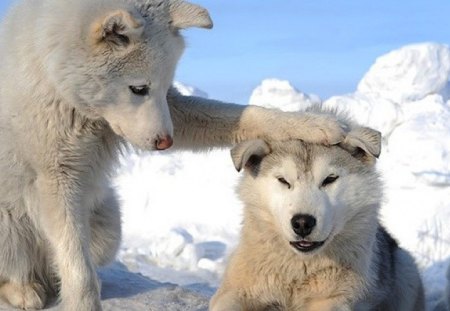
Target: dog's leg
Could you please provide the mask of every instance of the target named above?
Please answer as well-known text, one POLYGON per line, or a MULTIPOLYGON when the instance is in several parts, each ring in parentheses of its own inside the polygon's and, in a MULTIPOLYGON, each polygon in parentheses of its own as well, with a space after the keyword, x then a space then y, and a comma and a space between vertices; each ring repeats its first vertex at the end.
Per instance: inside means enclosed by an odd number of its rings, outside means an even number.
POLYGON ((17 308, 36 309, 40 309, 44 307, 48 295, 54 292, 50 288, 51 282, 49 274, 51 274, 45 253, 45 244, 28 215, 24 211, 25 207, 18 202, 15 206, 1 207, 0 210, 0 298, 6 302, 17 308))
POLYGON ((334 116, 312 113, 290 113, 253 106, 246 106, 231 104, 225 104, 217 101, 196 97, 181 96, 176 90, 170 89, 168 97, 168 102, 174 126, 174 136, 175 142, 174 147, 189 148, 206 148, 233 144, 250 139, 282 140, 295 139, 301 139, 308 142, 334 144, 343 140, 343 131, 334 116))
POLYGON ((44 288, 38 283, 21 284, 10 281, 0 286, 0 295, 3 299, 14 307, 26 310, 33 309, 42 309, 46 302, 46 296, 44 288))
POLYGON ((91 230, 91 240, 90 249, 93 261, 96 266, 103 266, 113 261, 120 245, 121 237, 121 218, 119 204, 115 194, 111 188, 107 194, 106 198, 98 206, 94 207, 90 220, 91 230))
POLYGON ((411 310, 420 311, 425 310, 425 306, 424 291, 420 275, 414 259, 408 252, 403 249, 399 248, 394 251, 395 261, 395 266, 394 287, 390 289, 391 297, 388 298, 386 302, 387 307, 384 308, 388 311, 407 311, 411 310))
POLYGON ((52 174, 39 175, 36 182, 39 199, 39 212, 41 227, 53 250, 54 258, 61 281, 61 288, 62 310, 67 311, 101 311, 100 296, 100 290, 95 270, 90 257, 89 243, 90 239, 90 230, 89 221, 90 211, 86 208, 85 196, 79 195, 87 189, 79 189, 81 184, 70 180, 70 176, 66 170, 59 175, 52 170, 52 174))

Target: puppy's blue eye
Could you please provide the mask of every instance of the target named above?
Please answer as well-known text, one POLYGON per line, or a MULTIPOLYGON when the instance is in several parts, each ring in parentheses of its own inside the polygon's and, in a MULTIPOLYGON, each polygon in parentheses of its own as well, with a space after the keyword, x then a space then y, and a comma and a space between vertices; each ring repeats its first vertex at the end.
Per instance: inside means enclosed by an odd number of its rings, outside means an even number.
POLYGON ((331 174, 332 175, 327 176, 323 181, 321 186, 324 187, 333 183, 339 178, 339 176, 331 174))
POLYGON ((130 91, 134 94, 140 96, 145 96, 149 94, 149 86, 147 85, 142 85, 140 86, 129 86, 130 91))
POLYGON ((277 178, 278 181, 289 189, 291 188, 291 184, 288 182, 287 182, 285 178, 281 177, 277 178))

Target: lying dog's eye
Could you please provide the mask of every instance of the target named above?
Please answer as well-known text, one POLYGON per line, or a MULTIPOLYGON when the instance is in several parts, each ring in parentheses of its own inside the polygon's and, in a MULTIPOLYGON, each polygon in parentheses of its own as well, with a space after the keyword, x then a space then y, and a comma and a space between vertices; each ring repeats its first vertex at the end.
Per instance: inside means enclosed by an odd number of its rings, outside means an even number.
POLYGON ((288 189, 292 188, 291 187, 290 183, 286 181, 286 179, 282 177, 278 177, 277 180, 282 184, 286 186, 287 186, 288 189))
POLYGON ((129 86, 129 88, 133 94, 140 96, 145 96, 149 94, 149 86, 145 85, 140 85, 142 86, 129 86))
POLYGON ((336 181, 339 177, 340 176, 335 175, 331 174, 333 175, 330 175, 324 179, 321 186, 324 187, 331 184, 336 181))

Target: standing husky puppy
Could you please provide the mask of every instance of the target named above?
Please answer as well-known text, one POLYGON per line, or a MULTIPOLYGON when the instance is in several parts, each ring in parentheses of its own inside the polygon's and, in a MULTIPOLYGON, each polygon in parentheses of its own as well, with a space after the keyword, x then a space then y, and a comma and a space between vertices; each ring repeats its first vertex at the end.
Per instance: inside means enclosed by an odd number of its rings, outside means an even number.
POLYGON ((366 310, 393 311, 424 310, 422 286, 418 270, 411 255, 400 247, 378 222, 378 212, 381 202, 381 183, 374 167, 375 159, 380 150, 380 134, 364 127, 351 130, 344 142, 337 146, 328 147, 297 141, 267 143, 261 140, 248 141, 236 146, 231 152, 236 170, 246 169, 239 188, 239 194, 245 205, 244 221, 240 243, 230 261, 222 284, 210 303, 211 311, 301 310, 318 311, 333 310, 337 311, 366 310))
POLYGON ((94 267, 112 261, 118 248, 121 234, 118 203, 108 181, 119 152, 125 141, 144 149, 168 149, 174 141, 178 147, 205 148, 229 144, 252 138, 299 138, 312 141, 334 143, 340 140, 342 134, 338 123, 332 119, 311 114, 288 114, 259 108, 223 104, 198 98, 183 97, 170 88, 176 65, 184 46, 179 30, 190 27, 213 27, 206 9, 178 0, 34 0, 19 2, 9 13, 0 27, 0 189, 0 297, 16 307, 27 309, 38 309, 43 307, 50 292, 60 291, 63 311, 101 311, 99 287, 94 267))

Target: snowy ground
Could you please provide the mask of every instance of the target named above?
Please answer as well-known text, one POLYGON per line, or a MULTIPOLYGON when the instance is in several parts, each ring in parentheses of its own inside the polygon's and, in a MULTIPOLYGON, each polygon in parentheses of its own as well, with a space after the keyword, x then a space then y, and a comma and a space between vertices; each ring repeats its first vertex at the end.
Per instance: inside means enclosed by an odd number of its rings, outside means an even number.
MULTIPOLYGON (((361 81, 354 93, 333 97, 323 102, 324 106, 345 109, 361 123, 379 129, 384 135, 383 151, 378 165, 384 176, 386 197, 381 219, 403 246, 412 252, 421 268, 426 288, 428 309, 432 309, 441 297, 445 284, 445 272, 450 260, 450 105, 449 97, 450 50, 447 46, 435 44, 421 44, 402 48, 379 58, 361 81)), ((238 239, 242 206, 235 196, 234 190, 239 174, 234 170, 227 150, 218 150, 205 154, 195 154, 190 152, 131 155, 125 159, 119 175, 116 180, 123 202, 124 240, 118 259, 131 270, 140 272, 154 280, 174 283, 195 288, 206 295, 210 295, 219 282, 226 258, 238 239)), ((302 94, 285 81, 265 80, 253 93, 249 103, 293 111, 321 101, 317 96, 302 94)), ((187 93, 197 93, 195 89, 179 85, 187 93)))
MULTIPOLYGON (((235 196, 234 189, 239 175, 233 168, 228 150, 216 150, 206 154, 162 152, 127 156, 115 181, 123 201, 124 240, 116 264, 100 273, 103 280, 103 295, 106 310, 206 310, 207 300, 218 286, 227 256, 237 243, 243 207, 235 196), (164 282, 180 285, 184 288, 171 286, 164 282), (129 270, 143 275, 132 274, 129 270)), ((379 58, 363 78, 354 93, 333 97, 323 102, 324 106, 345 109, 361 123, 379 129, 384 135, 383 151, 378 165, 383 174, 385 182, 385 202, 381 214, 383 222, 404 247, 412 252, 421 268, 426 289, 427 307, 431 311, 440 299, 446 285, 445 272, 450 260, 450 62, 450 50, 447 46, 435 44, 421 44, 402 48, 379 58)), ((298 91, 286 81, 266 80, 252 93, 249 103, 294 111, 322 101, 317 96, 304 94, 298 91)), ((207 96, 198 90, 178 84, 182 92, 207 96)))

